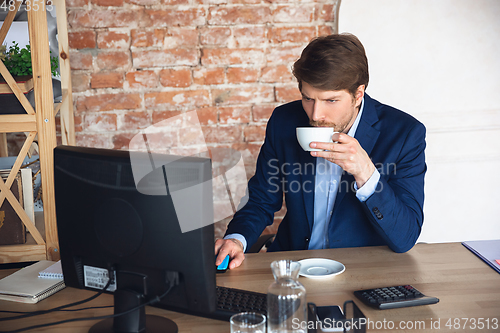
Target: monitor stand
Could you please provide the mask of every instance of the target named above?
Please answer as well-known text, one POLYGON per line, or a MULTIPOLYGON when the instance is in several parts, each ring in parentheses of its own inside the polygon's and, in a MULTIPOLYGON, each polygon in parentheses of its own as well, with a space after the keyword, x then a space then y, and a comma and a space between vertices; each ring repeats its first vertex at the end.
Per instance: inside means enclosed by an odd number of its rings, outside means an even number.
MULTIPOLYGON (((178 333, 178 326, 171 320, 160 316, 150 315, 145 315, 145 306, 124 315, 112 318, 106 319, 97 323, 90 328, 89 333, 178 333)), ((114 291, 114 313, 121 313, 145 303, 145 299, 144 295, 130 290, 118 290, 114 291)))

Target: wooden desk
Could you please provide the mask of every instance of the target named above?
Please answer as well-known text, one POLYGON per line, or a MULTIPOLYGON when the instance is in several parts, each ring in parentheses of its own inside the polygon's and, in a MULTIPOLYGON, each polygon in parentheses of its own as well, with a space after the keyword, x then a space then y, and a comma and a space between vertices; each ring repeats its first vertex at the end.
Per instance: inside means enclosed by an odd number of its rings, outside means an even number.
MULTIPOLYGON (((374 327, 383 328, 367 331, 386 332, 489 332, 500 331, 500 275, 460 244, 455 242, 446 244, 419 244, 407 253, 401 254, 394 253, 386 247, 375 247, 252 254, 247 255, 241 268, 218 275, 218 284, 223 286, 250 290, 265 293, 273 280, 270 267, 271 261, 279 259, 293 259, 298 260, 310 257, 320 257, 333 259, 342 262, 347 268, 343 274, 333 277, 319 280, 300 277, 300 281, 306 288, 308 301, 321 305, 343 304, 345 300, 354 299, 374 327), (354 298, 353 291, 360 289, 401 284, 412 284, 426 294, 438 297, 441 301, 434 305, 388 310, 377 310, 366 307, 354 298), (484 328, 473 330, 470 323, 461 318, 483 318, 484 328), (407 325, 424 325, 418 321, 425 322, 425 328, 401 330, 396 329, 402 321, 407 325), (430 325, 440 324, 440 330, 432 329, 430 325), (388 330, 391 320, 396 327, 392 330, 388 330), (490 326, 488 330, 486 325, 488 318, 490 326)), ((229 332, 229 323, 181 314, 148 307, 147 313, 168 317, 177 323, 180 332, 207 333, 229 332)), ((0 301, 0 310, 29 311, 45 309, 61 305, 91 296, 94 292, 70 288, 66 288, 56 294, 34 305, 0 301)), ((112 313, 112 308, 77 312, 62 312, 26 319, 19 322, 12 321, 0 322, 0 330, 14 329, 37 324, 79 317, 99 316, 112 313)), ((84 321, 64 324, 37 330, 37 332, 85 332, 97 321, 84 321)), ((103 295, 84 306, 111 305, 113 300, 111 295, 103 295)), ((13 271, 0 271, 2 277, 13 271)), ((8 315, 0 313, 4 317, 8 315)))

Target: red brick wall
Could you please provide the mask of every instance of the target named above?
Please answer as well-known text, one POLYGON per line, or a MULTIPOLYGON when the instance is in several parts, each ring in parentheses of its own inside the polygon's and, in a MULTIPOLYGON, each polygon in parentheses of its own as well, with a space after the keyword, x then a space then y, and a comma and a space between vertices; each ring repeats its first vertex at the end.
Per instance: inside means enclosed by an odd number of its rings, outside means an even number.
POLYGON ((126 148, 130 139, 138 130, 180 113, 197 110, 207 144, 213 147, 232 147, 242 152, 248 173, 252 174, 260 145, 263 141, 266 122, 274 107, 282 103, 299 98, 299 93, 291 72, 291 66, 309 40, 318 35, 330 34, 336 25, 335 13, 338 0, 161 0, 67 0, 71 67, 75 112, 77 145, 118 149, 126 148))

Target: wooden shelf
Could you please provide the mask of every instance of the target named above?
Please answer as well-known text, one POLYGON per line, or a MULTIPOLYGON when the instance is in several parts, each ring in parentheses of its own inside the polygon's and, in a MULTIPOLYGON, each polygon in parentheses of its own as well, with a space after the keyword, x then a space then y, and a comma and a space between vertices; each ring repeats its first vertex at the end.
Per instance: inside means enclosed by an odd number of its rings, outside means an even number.
MULTIPOLYGON (((55 207, 53 163, 53 150, 56 145, 56 130, 55 117, 56 113, 60 112, 62 143, 71 145, 75 144, 72 94, 69 59, 67 31, 67 14, 64 0, 53 0, 56 9, 61 83, 63 94, 62 102, 54 105, 53 98, 48 31, 46 14, 45 10, 33 11, 28 11, 28 26, 32 59, 33 78, 32 83, 34 89, 35 109, 29 103, 23 93, 23 89, 15 81, 0 60, 0 74, 11 90, 16 96, 25 110, 27 114, 15 115, 0 115, 0 156, 7 156, 6 133, 22 132, 26 134, 26 139, 6 181, 0 180, 0 205, 7 199, 29 231, 27 244, 0 246, 0 263, 46 260, 59 260, 55 207), (35 139, 37 137, 40 162, 43 208, 43 223, 34 225, 10 190, 14 176, 18 172, 35 139)), ((15 9, 9 12, 0 30, 0 44, 3 42, 21 2, 15 2, 15 9)))
POLYGON ((37 131, 36 116, 32 115, 24 114, 26 115, 0 115, 0 132, 6 133, 32 131, 37 131))
MULTIPOLYGON (((34 86, 33 79, 31 76, 22 76, 24 77, 19 77, 15 78, 15 80, 18 86, 23 93, 27 93, 31 91, 32 90, 34 86)), ((0 77, 0 94, 12 94, 13 92, 11 88, 8 85, 3 77, 0 77)))

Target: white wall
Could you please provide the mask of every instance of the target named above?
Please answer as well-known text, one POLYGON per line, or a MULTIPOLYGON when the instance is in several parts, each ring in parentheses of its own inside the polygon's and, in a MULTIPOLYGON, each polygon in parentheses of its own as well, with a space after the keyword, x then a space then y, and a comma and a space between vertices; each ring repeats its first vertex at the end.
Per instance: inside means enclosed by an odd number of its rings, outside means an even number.
POLYGON ((373 98, 408 112, 424 123, 427 128, 427 147, 426 152, 428 171, 426 177, 424 213, 424 227, 419 241, 430 242, 442 242, 487 239, 500 239, 500 7, 499 0, 342 0, 339 15, 339 32, 352 32, 361 40, 365 47, 369 61, 370 81, 367 92, 373 98))

